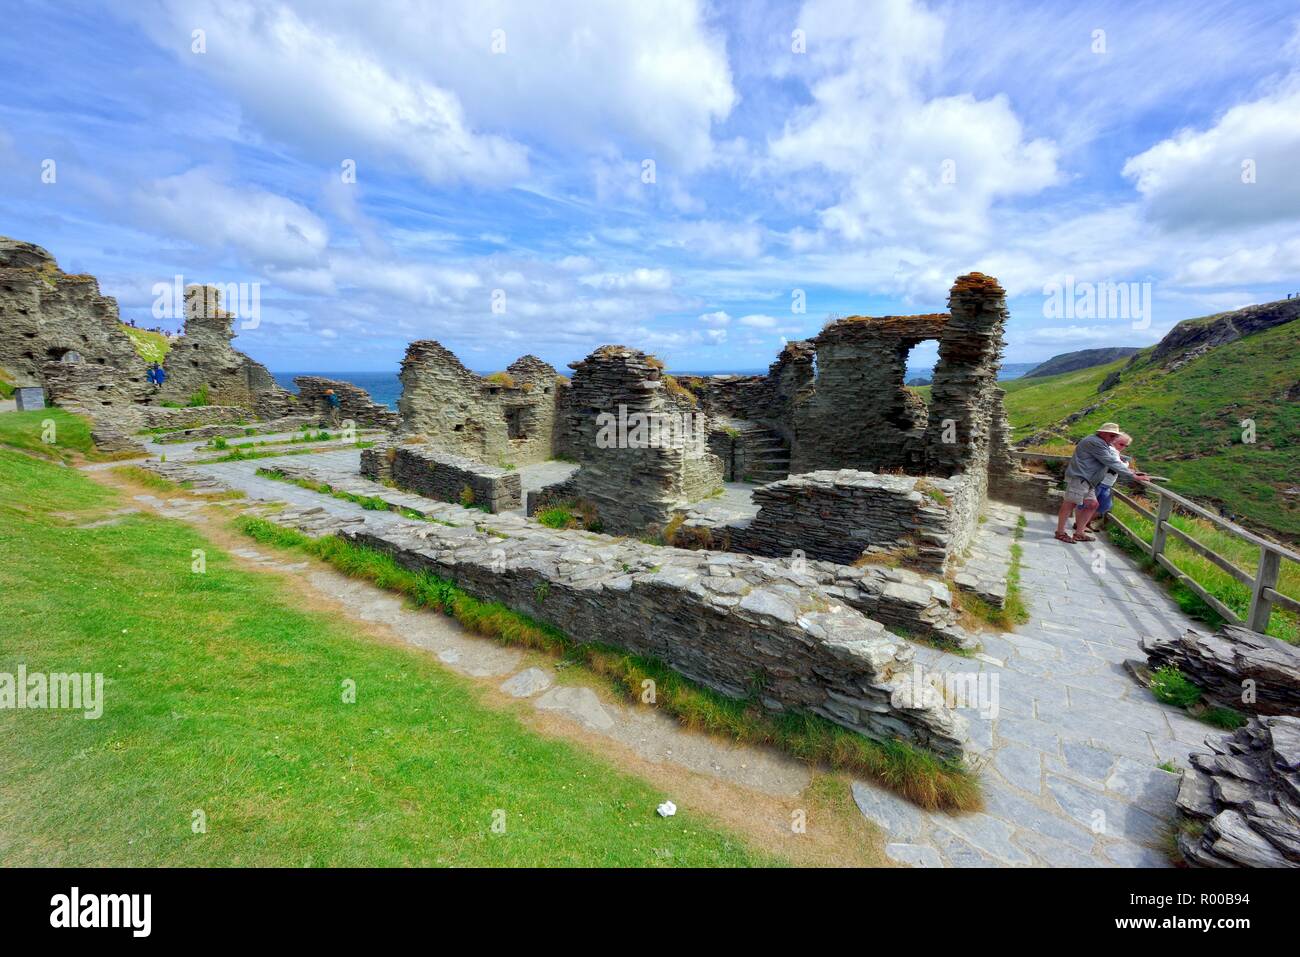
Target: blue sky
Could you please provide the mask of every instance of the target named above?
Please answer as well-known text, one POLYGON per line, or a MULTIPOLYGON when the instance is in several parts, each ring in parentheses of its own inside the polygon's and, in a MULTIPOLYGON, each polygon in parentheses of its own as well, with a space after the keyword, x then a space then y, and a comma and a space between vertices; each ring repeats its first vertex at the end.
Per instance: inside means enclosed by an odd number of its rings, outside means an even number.
MULTIPOLYGON (((1179 319, 1300 293, 1300 23, 1294 3, 926 3, 903 0, 716 3, 682 0, 420 3, 413 0, 142 0, 112 4, 8 1, 0 54, 7 95, 0 99, 0 233, 45 245, 68 271, 95 274, 127 317, 150 326, 157 282, 259 283, 261 318, 236 344, 274 369, 379 370, 395 368, 408 340, 435 337, 482 371, 531 352, 560 367, 606 342, 646 348, 681 370, 764 368, 787 340, 814 335, 831 315, 939 312, 955 276, 976 269, 998 277, 1010 294, 1007 361, 1031 361, 1078 348, 1152 343, 1179 319), (1090 289, 1122 282, 1151 308, 1052 311, 1052 288, 1090 289)), ((914 364, 933 362, 933 348, 921 345, 914 364)))

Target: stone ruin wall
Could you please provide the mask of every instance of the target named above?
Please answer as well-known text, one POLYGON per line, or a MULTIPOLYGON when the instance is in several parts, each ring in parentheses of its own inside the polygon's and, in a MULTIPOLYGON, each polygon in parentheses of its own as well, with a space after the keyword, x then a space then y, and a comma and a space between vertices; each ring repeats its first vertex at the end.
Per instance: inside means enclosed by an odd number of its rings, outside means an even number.
POLYGON ((759 687, 758 703, 773 712, 806 711, 876 739, 900 739, 956 760, 972 754, 966 719, 947 708, 939 694, 913 685, 910 673, 916 650, 876 621, 834 596, 837 586, 825 586, 826 571, 814 562, 803 575, 766 559, 716 552, 691 552, 537 527, 511 528, 508 537, 477 535, 431 523, 426 528, 361 526, 340 531, 344 537, 388 553, 408 569, 430 571, 485 599, 494 600, 560 629, 579 642, 597 640, 661 661, 692 680, 730 697, 746 699, 759 687))
POLYGON ((120 324, 116 300, 101 294, 97 280, 90 276, 64 274, 48 251, 33 244, 0 237, 0 367, 20 385, 47 385, 45 368, 53 362, 98 367, 101 371, 112 370, 113 375, 67 373, 60 378, 65 395, 73 395, 93 406, 95 392, 112 391, 114 405, 134 400, 138 387, 145 384, 146 366, 120 324))
POLYGON ((761 507, 755 519, 731 530, 732 550, 774 557, 788 557, 800 553, 809 558, 849 565, 861 562, 903 566, 942 576, 950 559, 964 548, 969 539, 965 532, 966 516, 958 498, 973 498, 974 485, 964 481, 872 473, 845 469, 838 471, 824 470, 801 474, 755 489, 754 502, 761 507))
POLYGON ((194 286, 187 288, 185 334, 171 346, 164 364, 169 380, 157 392, 147 380, 147 366, 121 323, 115 299, 102 295, 94 277, 63 274, 52 255, 37 245, 0 237, 0 367, 19 383, 44 386, 52 403, 92 418, 92 436, 115 449, 123 447, 123 436, 140 429, 159 427, 149 411, 167 401, 183 405, 204 385, 208 386, 209 405, 235 407, 251 416, 276 417, 293 412, 292 397, 276 384, 266 368, 233 349, 230 317, 221 309, 218 289, 194 286))
POLYGON ((605 346, 570 367, 575 371, 561 407, 562 452, 579 464, 579 470, 567 480, 530 496, 530 511, 547 500, 580 499, 594 507, 605 532, 631 535, 667 523, 678 505, 707 496, 722 484, 722 462, 707 450, 707 417, 687 395, 667 388, 660 363, 646 353, 620 346, 605 346))
POLYGON ((833 322, 811 341, 816 353, 816 375, 806 398, 793 409, 794 437, 790 470, 795 474, 822 469, 850 468, 868 471, 901 470, 910 474, 925 474, 926 408, 919 396, 904 387, 906 359, 911 349, 922 341, 941 338, 949 320, 945 313, 913 316, 851 317, 833 322))
POLYGON ((800 341, 787 344, 764 376, 680 376, 680 381, 699 397, 701 407, 713 418, 751 421, 777 432, 789 443, 794 439, 794 410, 813 383, 814 349, 811 343, 800 341))
POLYGON ((399 415, 388 407, 374 402, 367 391, 351 383, 315 376, 297 376, 294 381, 298 388, 297 407, 300 413, 313 415, 326 422, 332 416, 325 392, 332 388, 339 399, 337 418, 341 422, 351 420, 358 428, 372 428, 394 431, 400 426, 399 415))
POLYGON ((389 479, 398 487, 435 500, 460 504, 466 507, 479 507, 495 514, 522 506, 522 483, 518 472, 494 467, 424 445, 390 444, 380 455, 363 457, 362 474, 376 480, 389 479), (377 463, 381 456, 384 462, 382 466, 377 463))
POLYGON ((241 406, 253 409, 258 415, 269 417, 288 414, 295 409, 292 395, 278 385, 265 367, 232 347, 234 316, 221 306, 221 291, 217 287, 190 285, 184 291, 185 320, 182 336, 172 344, 163 363, 166 379, 162 387, 153 395, 158 402, 170 401, 185 404, 206 387, 207 404, 241 406))
POLYGON ((433 445, 452 453, 496 465, 519 465, 548 461, 557 453, 556 423, 561 383, 554 368, 534 356, 523 356, 507 368, 503 382, 481 377, 467 369, 454 354, 434 340, 419 340, 409 345, 399 373, 403 388, 399 404, 402 432, 424 436, 433 445))

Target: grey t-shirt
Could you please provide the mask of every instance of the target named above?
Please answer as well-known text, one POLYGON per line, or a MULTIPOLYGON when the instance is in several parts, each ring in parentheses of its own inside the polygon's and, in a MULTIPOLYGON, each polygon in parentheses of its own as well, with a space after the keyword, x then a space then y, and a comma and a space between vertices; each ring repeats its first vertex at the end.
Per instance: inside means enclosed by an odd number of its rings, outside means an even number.
POLYGON ((1130 477, 1134 474, 1115 448, 1094 433, 1086 437, 1078 443, 1065 473, 1066 477, 1079 479, 1086 482, 1094 488, 1104 480, 1108 472, 1130 477))

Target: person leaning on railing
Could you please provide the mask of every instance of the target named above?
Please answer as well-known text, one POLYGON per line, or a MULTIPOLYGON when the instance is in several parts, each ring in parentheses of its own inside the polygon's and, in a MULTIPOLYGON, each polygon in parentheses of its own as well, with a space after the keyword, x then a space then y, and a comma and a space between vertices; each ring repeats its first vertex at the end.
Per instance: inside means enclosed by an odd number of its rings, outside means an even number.
MULTIPOLYGON (((1120 474, 1113 470, 1109 470, 1095 490, 1098 507, 1084 531, 1093 531, 1102 527, 1105 517, 1113 507, 1112 489, 1120 474)), ((1126 433, 1121 432, 1111 438, 1110 443, 1130 469, 1136 470, 1135 460, 1131 457, 1123 454, 1132 441, 1132 437, 1126 433)), ((1076 526, 1075 533, 1079 531, 1076 526)))
POLYGON ((1065 471, 1065 495, 1058 514, 1058 523, 1055 536, 1058 540, 1069 543, 1094 541, 1095 537, 1085 530, 1100 506, 1096 491, 1113 471, 1108 486, 1122 476, 1139 481, 1147 481, 1150 477, 1129 467, 1112 443, 1114 439, 1124 434, 1117 423, 1109 422, 1102 425, 1095 434, 1084 438, 1077 444, 1070 462, 1065 471), (1066 524, 1072 513, 1075 519, 1075 533, 1066 533, 1066 524))

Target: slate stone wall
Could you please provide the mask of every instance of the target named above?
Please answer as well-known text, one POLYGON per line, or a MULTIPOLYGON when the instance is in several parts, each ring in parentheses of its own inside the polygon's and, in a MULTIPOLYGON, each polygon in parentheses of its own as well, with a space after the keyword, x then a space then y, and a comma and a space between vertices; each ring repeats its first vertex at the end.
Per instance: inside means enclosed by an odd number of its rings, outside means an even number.
POLYGON ((754 498, 760 512, 747 524, 732 527, 732 548, 737 551, 780 557, 802 552, 806 557, 850 565, 858 561, 893 563, 941 575, 949 558, 960 551, 970 539, 965 526, 976 524, 968 513, 977 496, 966 478, 934 479, 846 470, 824 470, 799 475, 755 489, 754 498))
POLYGON ((425 445, 395 445, 388 471, 391 479, 398 487, 442 501, 482 507, 494 513, 520 507, 522 503, 522 484, 518 472, 490 466, 425 445))
POLYGON ((666 388, 660 364, 648 354, 621 346, 605 346, 570 367, 575 371, 561 407, 560 428, 564 450, 581 468, 561 485, 551 486, 532 500, 578 498, 594 507, 604 530, 611 534, 633 534, 668 523, 676 506, 708 496, 723 482, 723 462, 708 451, 708 418, 687 395, 666 388))
POLYGON ((183 335, 173 343, 163 364, 167 379, 154 397, 157 402, 172 401, 184 403, 206 387, 208 404, 253 407, 261 415, 284 414, 291 399, 290 394, 276 383, 266 367, 231 347, 234 336, 233 316, 222 307, 220 290, 213 286, 190 285, 184 291, 185 321, 183 335))
POLYGON ((659 659, 687 677, 730 697, 747 698, 757 692, 759 704, 772 711, 807 711, 876 739, 900 739, 954 759, 968 755, 967 721, 948 708, 932 689, 914 687, 910 679, 914 648, 877 622, 832 596, 819 566, 800 572, 766 559, 718 552, 690 552, 537 527, 509 529, 509 538, 477 535, 431 523, 422 528, 410 525, 342 530, 345 537, 392 554, 403 566, 449 578, 480 598, 496 600, 558 628, 578 642, 597 641, 659 659))
POLYGON ((907 354, 918 342, 942 337, 949 320, 945 314, 911 316, 851 317, 830 323, 812 342, 816 351, 816 376, 809 393, 793 410, 792 474, 837 467, 873 471, 900 469, 916 475, 925 471, 924 440, 926 417, 924 401, 903 386, 907 354))
POLYGON ((322 421, 330 421, 331 411, 325 393, 332 388, 339 399, 337 418, 340 423, 347 420, 353 421, 357 427, 378 428, 392 431, 399 427, 400 417, 392 409, 374 402, 367 391, 351 383, 315 376, 300 376, 293 379, 299 390, 297 406, 301 413, 309 412, 322 421))
POLYGON ((404 388, 398 406, 404 433, 420 435, 448 452, 496 465, 518 465, 546 461, 557 455, 556 414, 561 384, 553 367, 534 356, 524 356, 512 363, 499 381, 477 375, 466 368, 456 356, 435 340, 419 340, 409 345, 399 375, 404 388))

